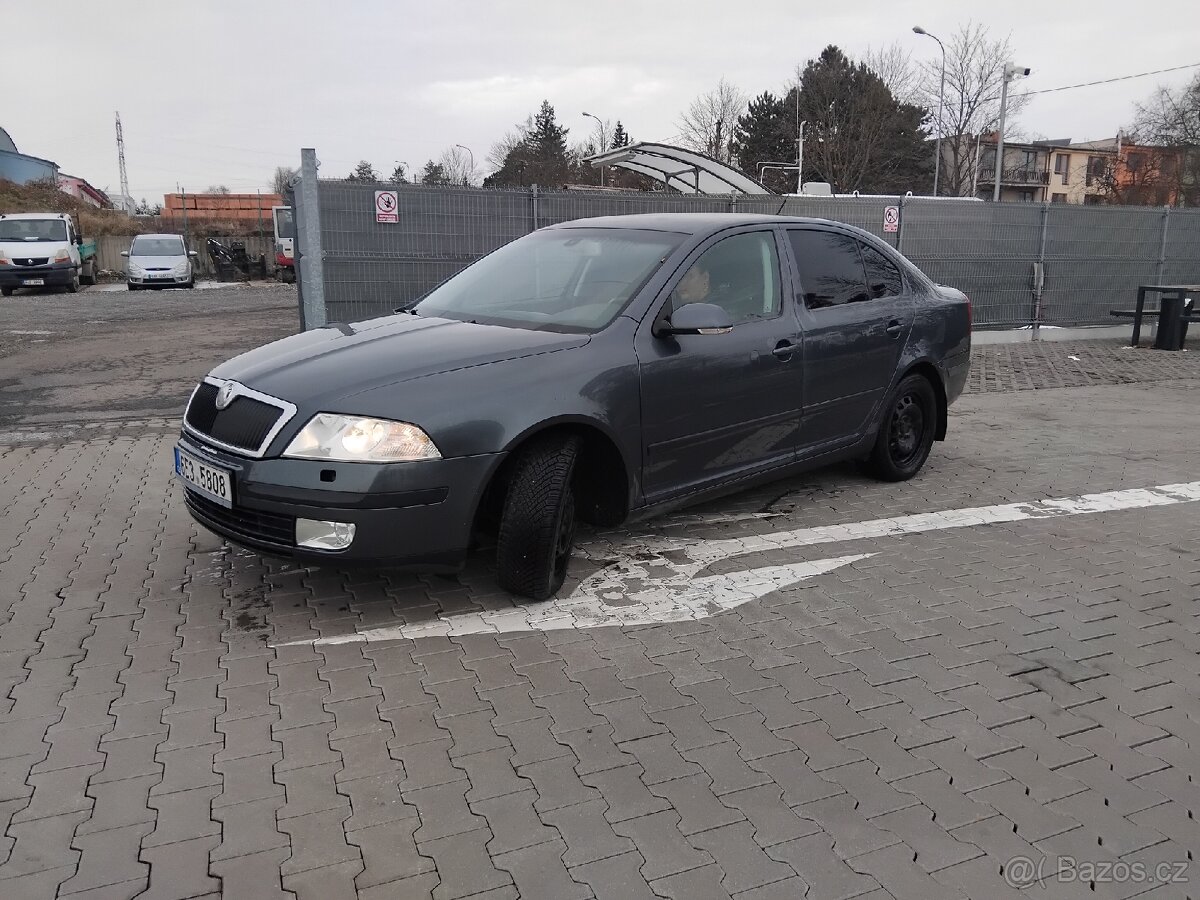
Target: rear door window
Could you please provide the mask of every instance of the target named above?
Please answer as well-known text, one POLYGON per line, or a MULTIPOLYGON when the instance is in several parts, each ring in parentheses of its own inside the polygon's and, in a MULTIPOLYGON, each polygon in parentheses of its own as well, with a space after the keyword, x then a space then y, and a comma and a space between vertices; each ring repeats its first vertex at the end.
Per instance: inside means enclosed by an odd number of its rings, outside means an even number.
POLYGON ((903 291, 903 281, 899 268, 879 251, 867 244, 860 243, 866 274, 868 291, 872 299, 899 296, 903 291))
POLYGON ((834 232, 795 229, 788 232, 798 267, 805 305, 810 309, 821 309, 869 299, 864 268, 858 241, 853 237, 834 232))

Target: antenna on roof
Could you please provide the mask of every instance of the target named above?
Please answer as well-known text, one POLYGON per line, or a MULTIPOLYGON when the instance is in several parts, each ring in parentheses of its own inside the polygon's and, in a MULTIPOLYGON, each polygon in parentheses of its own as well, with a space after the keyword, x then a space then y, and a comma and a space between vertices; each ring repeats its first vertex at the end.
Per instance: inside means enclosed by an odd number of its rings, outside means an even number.
MULTIPOLYGON (((115 125, 119 167, 120 186, 122 197, 122 208, 127 206, 131 199, 129 192, 129 187, 126 166, 122 125, 118 110, 115 115, 115 125)), ((131 212, 128 208, 124 208, 124 212, 131 212)))

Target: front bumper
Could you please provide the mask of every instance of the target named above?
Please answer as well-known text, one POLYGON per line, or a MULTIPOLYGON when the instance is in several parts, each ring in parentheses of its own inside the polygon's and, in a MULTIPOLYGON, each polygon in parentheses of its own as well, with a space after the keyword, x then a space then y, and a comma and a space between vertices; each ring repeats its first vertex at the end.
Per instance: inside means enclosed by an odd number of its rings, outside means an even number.
POLYGON ((30 267, 22 267, 11 265, 0 266, 0 286, 9 287, 25 287, 24 281, 40 279, 44 281, 44 286, 66 286, 72 283, 74 272, 74 266, 69 264, 63 265, 50 265, 30 267))
POLYGON ((152 277, 148 275, 127 275, 127 282, 132 285, 163 286, 173 286, 189 283, 193 276, 189 273, 178 275, 170 273, 156 273, 160 276, 165 274, 165 277, 152 277))
POLYGON ((328 564, 377 564, 395 566, 452 566, 460 564, 468 551, 476 508, 485 487, 503 453, 406 463, 376 464, 287 459, 247 459, 210 446, 186 432, 178 442, 181 449, 232 472, 234 508, 227 509, 184 487, 186 505, 196 521, 231 542, 269 554, 328 564), (324 551, 295 546, 295 518, 353 523, 357 528, 352 545, 343 551, 324 551))

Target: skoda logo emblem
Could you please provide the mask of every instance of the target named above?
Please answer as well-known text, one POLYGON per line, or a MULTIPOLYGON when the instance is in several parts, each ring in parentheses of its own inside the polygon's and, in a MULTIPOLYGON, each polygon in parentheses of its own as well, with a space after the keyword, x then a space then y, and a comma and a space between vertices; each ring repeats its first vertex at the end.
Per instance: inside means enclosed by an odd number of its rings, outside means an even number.
POLYGON ((236 393, 236 388, 233 382, 226 382, 220 389, 216 398, 215 405, 218 410, 223 410, 228 407, 235 397, 236 393))

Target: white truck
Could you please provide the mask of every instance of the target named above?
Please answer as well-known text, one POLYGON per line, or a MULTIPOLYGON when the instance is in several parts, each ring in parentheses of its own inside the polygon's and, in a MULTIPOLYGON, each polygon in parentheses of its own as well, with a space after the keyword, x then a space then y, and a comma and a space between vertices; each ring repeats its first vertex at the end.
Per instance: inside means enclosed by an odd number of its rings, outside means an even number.
POLYGON ((95 241, 83 239, 70 215, 65 213, 15 213, 0 215, 0 295, 11 296, 18 287, 38 290, 51 287, 64 287, 71 293, 78 291, 81 284, 95 284, 97 264, 95 241))

